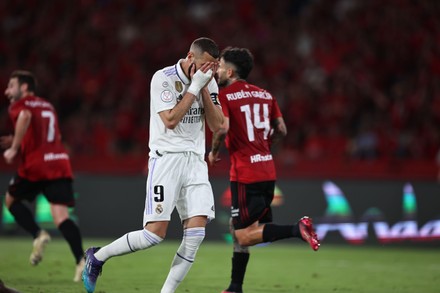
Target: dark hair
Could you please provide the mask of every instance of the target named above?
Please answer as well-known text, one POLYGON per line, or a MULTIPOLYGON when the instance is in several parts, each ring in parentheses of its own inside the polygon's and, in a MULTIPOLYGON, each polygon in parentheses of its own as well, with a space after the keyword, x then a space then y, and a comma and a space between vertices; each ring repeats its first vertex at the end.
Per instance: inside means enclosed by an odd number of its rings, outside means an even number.
POLYGON ((251 52, 246 48, 240 48, 226 47, 222 52, 220 57, 223 58, 225 62, 233 64, 236 68, 236 73, 240 79, 246 79, 250 73, 253 67, 253 56, 251 52))
POLYGON ((206 52, 211 56, 218 60, 220 53, 220 52, 217 44, 211 39, 205 37, 201 37, 193 41, 192 45, 197 47, 203 52, 201 53, 206 52))
POLYGON ((28 91, 31 92, 35 92, 36 90, 37 82, 35 77, 34 74, 28 71, 22 70, 17 70, 13 71, 10 77, 11 78, 17 78, 20 85, 23 84, 27 84, 28 86, 28 91))

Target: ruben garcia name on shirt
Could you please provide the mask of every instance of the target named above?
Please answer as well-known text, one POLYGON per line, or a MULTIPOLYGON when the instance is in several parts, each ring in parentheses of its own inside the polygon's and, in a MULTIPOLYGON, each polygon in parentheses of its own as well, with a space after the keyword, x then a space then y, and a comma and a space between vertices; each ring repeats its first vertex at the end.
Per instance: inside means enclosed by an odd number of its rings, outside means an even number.
POLYGON ((246 91, 242 90, 240 91, 226 94, 226 98, 230 101, 243 99, 248 98, 257 98, 269 100, 272 100, 273 98, 271 94, 265 91, 246 91))
POLYGON ((202 116, 205 113, 204 108, 200 107, 195 108, 191 107, 187 112, 183 118, 181 120, 182 123, 200 123, 202 118, 202 116))

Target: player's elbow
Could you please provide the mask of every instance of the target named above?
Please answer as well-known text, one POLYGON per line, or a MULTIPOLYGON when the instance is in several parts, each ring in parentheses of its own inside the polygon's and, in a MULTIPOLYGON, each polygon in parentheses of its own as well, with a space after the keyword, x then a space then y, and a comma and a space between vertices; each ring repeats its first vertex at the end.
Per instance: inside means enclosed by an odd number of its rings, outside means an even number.
POLYGON ((175 129, 178 124, 180 121, 180 120, 171 109, 167 111, 163 111, 159 113, 161 119, 163 123, 166 128, 171 130, 175 129))
POLYGON ((287 135, 287 129, 285 128, 281 130, 279 131, 281 132, 279 132, 282 137, 286 137, 287 135))
POLYGON ((279 136, 283 137, 287 136, 287 128, 285 124, 283 123, 281 123, 277 125, 276 130, 276 131, 279 136))
POLYGON ((175 129, 178 124, 181 121, 177 119, 174 116, 170 115, 161 115, 162 122, 163 122, 166 128, 171 130, 175 129))
POLYGON ((228 128, 226 128, 221 126, 216 130, 212 132, 215 134, 216 138, 217 136, 220 140, 224 140, 228 132, 228 128))
POLYGON ((223 117, 221 123, 217 125, 217 127, 212 131, 215 133, 220 136, 225 136, 227 133, 229 129, 229 121, 228 121, 224 118, 223 117))
POLYGON ((272 124, 274 129, 276 136, 281 137, 285 137, 287 134, 287 128, 283 118, 281 117, 276 118, 278 119, 273 120, 272 124))
POLYGON ((165 126, 166 128, 171 130, 175 129, 178 124, 178 121, 169 120, 171 121, 166 120, 168 121, 164 121, 165 126))

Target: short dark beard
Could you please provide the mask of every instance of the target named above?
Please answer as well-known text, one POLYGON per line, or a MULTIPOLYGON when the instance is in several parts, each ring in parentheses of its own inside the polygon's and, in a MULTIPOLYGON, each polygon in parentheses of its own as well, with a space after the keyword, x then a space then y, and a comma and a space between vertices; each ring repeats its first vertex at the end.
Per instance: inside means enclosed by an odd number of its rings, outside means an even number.
POLYGON ((229 86, 231 84, 230 80, 226 79, 222 81, 218 80, 217 82, 219 87, 224 87, 222 88, 229 86))

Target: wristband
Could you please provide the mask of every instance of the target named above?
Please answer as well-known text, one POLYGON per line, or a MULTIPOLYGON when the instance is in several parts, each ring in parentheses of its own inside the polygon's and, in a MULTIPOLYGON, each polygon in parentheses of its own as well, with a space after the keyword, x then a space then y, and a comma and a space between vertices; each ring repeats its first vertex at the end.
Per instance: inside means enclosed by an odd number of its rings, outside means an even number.
POLYGON ((220 104, 219 100, 218 99, 218 94, 216 93, 211 93, 210 95, 211 99, 214 104, 215 105, 219 106, 220 104))
POLYGON ((208 83, 212 76, 212 70, 210 69, 205 73, 203 73, 203 72, 199 70, 193 75, 191 83, 187 91, 195 96, 199 95, 201 89, 208 83))

